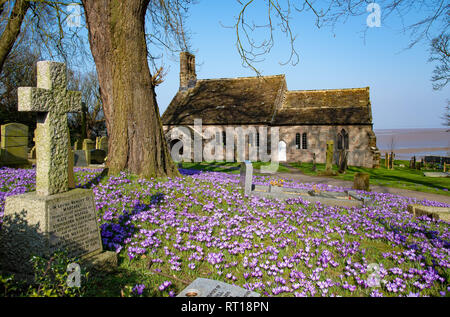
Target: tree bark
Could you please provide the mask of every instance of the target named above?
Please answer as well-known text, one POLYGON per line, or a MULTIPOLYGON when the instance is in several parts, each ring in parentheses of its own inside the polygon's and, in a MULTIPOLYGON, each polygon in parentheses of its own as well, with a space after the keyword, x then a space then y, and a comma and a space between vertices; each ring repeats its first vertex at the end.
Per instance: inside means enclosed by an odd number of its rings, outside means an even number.
POLYGON ((115 174, 120 171, 127 170, 132 173, 147 178, 179 175, 176 167, 172 160, 164 137, 151 74, 148 65, 144 26, 145 20, 145 14, 150 1, 146 0, 114 1, 106 0, 82 0, 85 11, 91 49, 96 65, 103 107, 109 138, 108 166, 111 174, 115 174))
MULTIPOLYGON (((20 33, 21 26, 26 13, 29 7, 29 1, 25 0, 17 0, 14 4, 13 8, 10 15, 6 26, 3 32, 0 37, 0 74, 2 70, 4 63, 14 44, 20 33)), ((3 12, 4 1, 1 5, 1 9, 3 12)))

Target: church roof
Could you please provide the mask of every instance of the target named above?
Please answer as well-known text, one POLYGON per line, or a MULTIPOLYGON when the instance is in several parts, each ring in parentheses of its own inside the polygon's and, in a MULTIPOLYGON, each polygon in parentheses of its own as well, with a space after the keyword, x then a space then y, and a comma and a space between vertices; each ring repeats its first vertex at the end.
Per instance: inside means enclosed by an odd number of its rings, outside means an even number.
POLYGON ((164 125, 192 125, 195 119, 202 119, 202 125, 253 124, 284 125, 327 125, 372 124, 372 118, 369 94, 369 87, 361 88, 321 90, 286 91, 285 75, 249 77, 242 78, 198 80, 194 88, 178 92, 161 118, 164 125))
POLYGON ((339 89, 325 90, 287 91, 281 108, 277 110, 272 125, 291 125, 296 124, 305 125, 319 125, 328 124, 332 125, 363 124, 372 124, 372 118, 369 91, 369 87, 364 88, 339 89))
POLYGON ((269 124, 273 116, 277 102, 280 102, 285 89, 285 79, 284 75, 278 75, 274 76, 249 77, 239 78, 197 80, 195 87, 184 91, 179 91, 174 98, 163 115, 162 120, 163 124, 174 125, 193 124, 194 119, 202 119, 203 124, 269 124))

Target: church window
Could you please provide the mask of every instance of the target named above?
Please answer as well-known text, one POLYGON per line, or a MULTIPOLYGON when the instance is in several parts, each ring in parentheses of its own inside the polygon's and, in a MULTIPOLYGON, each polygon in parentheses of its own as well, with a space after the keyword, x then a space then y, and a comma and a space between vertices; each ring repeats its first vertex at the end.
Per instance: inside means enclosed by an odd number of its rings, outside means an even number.
POLYGON ((300 133, 296 133, 296 149, 300 149, 301 144, 300 141, 301 143, 300 133))
POLYGON ((307 133, 303 133, 302 136, 302 149, 307 149, 307 133))

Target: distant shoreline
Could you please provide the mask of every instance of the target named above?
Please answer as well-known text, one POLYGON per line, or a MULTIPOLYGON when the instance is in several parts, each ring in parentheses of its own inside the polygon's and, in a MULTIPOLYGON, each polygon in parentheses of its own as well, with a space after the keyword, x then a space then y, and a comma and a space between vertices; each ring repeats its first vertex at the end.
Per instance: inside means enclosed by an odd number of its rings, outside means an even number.
MULTIPOLYGON (((450 147, 434 147, 432 148, 413 148, 397 149, 393 149, 392 152, 396 153, 400 153, 404 154, 422 152, 426 152, 445 151, 450 151, 450 147)), ((391 151, 391 149, 380 149, 379 151, 382 153, 390 153, 391 151)))

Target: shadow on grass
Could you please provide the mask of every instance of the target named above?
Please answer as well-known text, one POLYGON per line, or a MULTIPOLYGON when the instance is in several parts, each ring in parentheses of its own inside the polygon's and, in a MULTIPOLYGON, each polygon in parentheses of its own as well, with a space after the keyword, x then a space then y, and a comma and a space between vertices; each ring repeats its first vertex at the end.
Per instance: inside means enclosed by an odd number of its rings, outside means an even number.
POLYGON ((100 174, 99 176, 93 178, 88 182, 85 184, 80 186, 80 187, 89 189, 97 185, 108 176, 109 169, 107 168, 105 168, 100 174))
POLYGON ((104 248, 112 251, 121 250, 125 244, 125 240, 131 238, 136 231, 139 230, 132 222, 132 217, 136 215, 158 206, 164 201, 165 197, 162 193, 151 195, 149 204, 138 202, 129 210, 124 211, 118 218, 114 218, 101 224, 100 226, 102 241, 104 248))
MULTIPOLYGON (((341 174, 334 178, 350 181, 352 181, 355 173, 362 172, 368 173, 370 176, 370 184, 391 187, 390 184, 376 183, 379 182, 397 182, 409 187, 414 187, 414 185, 421 185, 433 191, 435 189, 441 190, 450 189, 450 181, 444 178, 440 179, 435 178, 431 179, 427 179, 426 177, 421 175, 422 171, 405 169, 399 170, 388 170, 381 167, 378 169, 373 169, 354 167, 353 166, 348 168, 346 174, 341 174)), ((290 163, 291 166, 298 169, 307 175, 320 176, 316 174, 323 169, 324 164, 317 164, 317 172, 313 172, 311 168, 313 164, 309 163, 303 163, 300 165, 297 163, 290 163)), ((333 164, 333 171, 337 171, 337 167, 333 164)))
MULTIPOLYGON (((120 268, 113 272, 109 273, 105 272, 91 272, 87 284, 87 290, 85 296, 90 297, 122 297, 122 292, 127 285, 133 287, 136 285, 145 283, 146 276, 135 271, 124 268, 120 268)), ((152 297, 159 296, 154 288, 145 288, 144 296, 152 297)))

